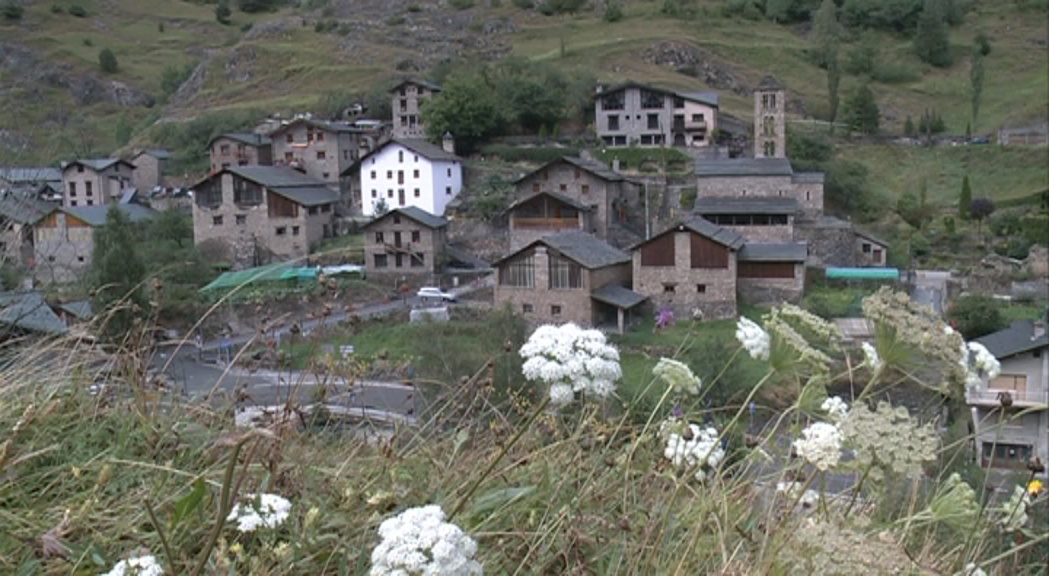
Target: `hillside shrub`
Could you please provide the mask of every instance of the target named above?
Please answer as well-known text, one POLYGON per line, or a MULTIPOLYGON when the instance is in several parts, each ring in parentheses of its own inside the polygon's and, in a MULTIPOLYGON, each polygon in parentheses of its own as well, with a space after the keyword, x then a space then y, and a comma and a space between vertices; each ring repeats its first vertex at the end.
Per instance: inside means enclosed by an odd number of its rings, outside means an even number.
POLYGON ((522 9, 529 10, 533 9, 535 5, 533 0, 512 0, 512 4, 516 7, 522 9))
POLYGON ((1001 313, 1001 307, 997 300, 985 295, 966 295, 959 298, 948 307, 948 318, 957 330, 967 339, 974 339, 996 331, 1005 327, 1005 321, 1001 313))
POLYGON ((67 11, 70 15, 81 18, 87 17, 87 13, 86 9, 79 5, 75 4, 69 7, 67 11))
POLYGON ((215 16, 217 21, 223 25, 227 25, 231 24, 231 17, 232 13, 227 0, 219 0, 219 1, 215 9, 215 16))
POLYGON ((5 20, 12 21, 20 20, 22 18, 24 11, 23 7, 18 3, 13 0, 7 0, 0 8, 0 15, 2 15, 5 20))
POLYGON ((54 14, 59 14, 64 13, 64 10, 62 6, 56 3, 52 5, 50 11, 54 14))
POLYGON ((103 72, 111 74, 117 72, 119 68, 119 64, 115 55, 109 48, 104 48, 99 52, 98 59, 100 68, 103 72))
POLYGON ((624 18, 624 12, 620 3, 616 1, 611 1, 606 4, 606 7, 603 16, 603 21, 611 23, 618 22, 624 18))
POLYGON ((281 5, 286 3, 286 0, 239 0, 237 5, 240 11, 247 13, 253 13, 273 11, 277 10, 281 5))
POLYGON ((473 7, 475 3, 474 0, 448 0, 451 7, 459 10, 463 10, 468 9, 473 7))

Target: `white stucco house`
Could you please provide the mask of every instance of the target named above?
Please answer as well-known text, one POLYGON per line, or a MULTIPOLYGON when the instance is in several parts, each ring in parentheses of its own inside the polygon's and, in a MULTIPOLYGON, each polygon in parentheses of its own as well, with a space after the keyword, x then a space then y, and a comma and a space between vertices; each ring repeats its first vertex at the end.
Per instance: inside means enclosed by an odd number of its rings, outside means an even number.
POLYGON ((443 216, 448 205, 460 193, 463 184, 462 161, 454 152, 449 142, 442 147, 420 139, 393 139, 379 146, 348 169, 345 175, 358 181, 354 196, 360 195, 359 205, 363 216, 375 216, 376 208, 384 205, 388 209, 416 207, 434 215, 443 216))
MULTIPOLYGON (((977 461, 985 468, 1024 470, 1029 460, 1036 457, 1049 466, 1049 338, 1044 317, 1036 321, 1024 320, 1013 322, 1009 328, 976 339, 1001 363, 1001 371, 999 375, 979 388, 966 390, 966 399, 971 411, 977 461)), ((1047 475, 1044 469, 1040 474, 1044 479, 1047 475)))

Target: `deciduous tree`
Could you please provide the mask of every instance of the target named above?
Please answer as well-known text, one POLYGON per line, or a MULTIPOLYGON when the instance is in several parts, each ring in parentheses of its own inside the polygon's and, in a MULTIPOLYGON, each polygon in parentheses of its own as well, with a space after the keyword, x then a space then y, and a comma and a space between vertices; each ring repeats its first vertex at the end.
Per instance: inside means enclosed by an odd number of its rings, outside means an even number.
POLYGON ((953 55, 950 50, 947 6, 944 0, 925 0, 918 21, 914 41, 914 48, 920 59, 934 66, 941 67, 950 66, 953 62, 953 55))
POLYGON ((868 84, 863 84, 846 103, 845 119, 851 129, 866 134, 873 134, 878 131, 880 123, 880 111, 868 84))

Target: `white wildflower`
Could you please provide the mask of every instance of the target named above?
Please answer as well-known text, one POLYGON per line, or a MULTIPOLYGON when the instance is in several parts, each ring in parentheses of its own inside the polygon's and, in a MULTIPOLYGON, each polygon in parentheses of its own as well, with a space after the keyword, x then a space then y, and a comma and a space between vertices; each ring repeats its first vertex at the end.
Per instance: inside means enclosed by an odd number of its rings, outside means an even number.
POLYGON ((817 505, 820 499, 820 494, 814 490, 807 489, 802 492, 804 485, 798 482, 777 482, 776 491, 783 494, 788 499, 793 500, 797 499, 798 505, 804 508, 811 508, 817 505))
POLYGON ((983 345, 977 342, 969 342, 962 345, 962 353, 960 363, 965 372, 966 386, 971 389, 980 387, 1000 374, 1000 363, 983 345))
POLYGON ((861 345, 865 358, 865 362, 870 369, 870 370, 875 371, 879 370, 883 364, 874 346, 867 342, 863 342, 861 345))
POLYGON ((988 576, 986 572, 980 568, 977 564, 970 562, 965 567, 962 571, 957 574, 957 576, 988 576))
POLYGON ((793 444, 798 456, 804 459, 823 472, 837 465, 841 455, 842 435, 837 426, 823 422, 816 422, 806 427, 802 432, 803 438, 795 440, 793 444))
POLYGON ((230 512, 227 518, 228 522, 237 522, 237 529, 241 532, 251 532, 260 527, 275 528, 284 522, 290 514, 291 502, 281 496, 272 494, 263 494, 256 496, 251 496, 248 502, 236 504, 230 512))
POLYGON ((764 361, 769 359, 770 345, 770 340, 767 332, 754 322, 745 317, 741 316, 737 323, 736 338, 753 358, 764 361))
POLYGON ((466 576, 483 574, 483 567, 474 558, 477 551, 477 543, 456 525, 446 522, 443 510, 437 504, 409 509, 394 517, 385 520, 379 527, 380 543, 372 550, 370 576, 407 576, 411 575, 444 576, 466 576))
POLYGON ((101 576, 160 576, 164 573, 163 569, 155 557, 151 555, 147 555, 119 561, 109 572, 101 576))
POLYGON ((998 510, 1000 517, 998 522, 1006 532, 1011 532, 1016 531, 1025 526, 1028 520, 1027 509, 1031 503, 1030 495, 1023 486, 1016 486, 1013 495, 998 510))
POLYGON ((724 458, 725 453, 720 444, 717 431, 713 427, 702 428, 697 425, 670 421, 663 429, 666 442, 663 456, 672 463, 677 469, 685 468, 689 470, 695 470, 694 474, 697 480, 704 480, 708 469, 716 468, 724 458))
POLYGON ((568 324, 561 326, 545 325, 537 328, 520 350, 520 354, 525 360, 521 370, 527 380, 546 384, 549 388, 551 404, 562 406, 571 402, 576 392, 581 392, 587 395, 603 398, 611 395, 615 389, 615 383, 622 375, 618 352, 615 347, 607 343, 604 334, 596 330, 585 330, 574 324, 568 324))
POLYGON ((695 394, 699 393, 701 385, 701 379, 694 375, 689 366, 682 362, 676 360, 665 358, 661 358, 653 370, 653 375, 661 379, 668 385, 676 391, 684 393, 695 394))
POLYGON ((846 402, 837 396, 836 396, 825 399, 821 406, 821 408, 828 413, 830 419, 835 422, 839 422, 845 419, 848 413, 849 408, 846 402))

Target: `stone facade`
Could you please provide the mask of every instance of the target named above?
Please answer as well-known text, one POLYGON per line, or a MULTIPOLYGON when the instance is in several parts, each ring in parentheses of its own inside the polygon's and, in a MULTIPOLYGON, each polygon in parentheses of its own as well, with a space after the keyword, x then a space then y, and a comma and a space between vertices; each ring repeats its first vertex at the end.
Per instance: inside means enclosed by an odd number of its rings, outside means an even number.
POLYGON ((809 249, 808 264, 812 266, 855 267, 857 263, 857 246, 856 237, 849 222, 828 217, 806 226, 796 228, 796 240, 807 242, 809 249))
POLYGON ((244 134, 224 134, 213 139, 209 145, 210 163, 210 173, 216 173, 226 168, 234 166, 273 165, 273 148, 270 138, 252 133, 244 134))
POLYGON ((427 82, 407 80, 395 87, 390 92, 392 99, 391 105, 393 125, 392 129, 393 137, 399 139, 426 138, 426 132, 420 114, 422 104, 440 91, 440 87, 427 82))
POLYGON ((280 261, 305 257, 317 243, 333 233, 335 192, 329 191, 317 181, 315 188, 320 187, 330 196, 325 199, 323 191, 317 195, 326 201, 301 202, 282 194, 280 188, 272 188, 226 170, 193 187, 196 193, 193 209, 194 240, 197 245, 225 246, 235 268, 250 267, 280 261))
POLYGON ((681 93, 638 84, 627 84, 607 89, 599 88, 595 100, 595 126, 598 138, 607 146, 655 146, 668 145, 694 147, 705 147, 711 143, 711 135, 718 125, 718 99, 715 93, 681 93))
POLYGON ((555 251, 541 244, 537 244, 532 248, 519 253, 497 264, 497 281, 495 289, 495 307, 509 306, 515 313, 522 315, 530 324, 552 323, 557 324, 573 322, 583 326, 593 326, 616 321, 614 317, 606 317, 601 314, 605 307, 593 301, 590 293, 607 285, 629 285, 631 271, 629 262, 593 269, 580 266, 580 286, 575 288, 551 289, 550 266, 551 257, 560 257, 555 251), (508 282, 507 268, 523 261, 532 261, 532 286, 515 286, 508 282))
MULTIPOLYGON (((777 198, 776 197, 796 198, 801 210, 800 218, 811 220, 819 218, 823 213, 824 200, 822 179, 814 176, 806 176, 799 179, 794 174, 740 175, 729 175, 707 176, 701 173, 697 181, 697 197, 777 198)), ((719 162, 732 163, 733 159, 719 162)), ((752 159, 744 162, 754 162, 752 159)))
POLYGON ((786 96, 785 92, 781 85, 771 77, 765 77, 754 92, 754 158, 786 158, 786 126, 785 122, 786 96))
POLYGON ((326 183, 334 189, 339 189, 340 175, 360 158, 378 145, 382 135, 382 131, 359 128, 343 122, 323 122, 306 119, 297 119, 277 129, 270 135, 272 140, 274 164, 299 166, 310 176, 326 183))
POLYGON ((793 270, 793 277, 787 278, 769 278, 740 276, 737 281, 738 295, 741 301, 749 304, 760 305, 776 304, 785 302, 800 303, 804 289, 805 267, 804 262, 781 263, 782 266, 793 270))
POLYGON ((564 203, 553 197, 544 194, 524 201, 518 206, 511 208, 508 227, 512 251, 520 248, 548 235, 576 230, 581 231, 592 231, 596 229, 592 212, 564 203))
POLYGON ((63 167, 62 173, 64 196, 63 205, 67 207, 102 205, 119 201, 124 189, 132 186, 134 165, 123 160, 109 159, 70 162, 63 167))
POLYGON ((55 210, 34 226, 34 277, 39 281, 45 283, 69 283, 80 279, 89 267, 94 243, 94 228, 88 223, 60 210, 55 210))
POLYGON ((868 267, 885 267, 887 263, 886 257, 887 253, 887 244, 884 242, 861 233, 856 233, 854 241, 855 247, 856 261, 859 266, 868 267))
MULTIPOLYGON (((519 202, 540 193, 549 193, 568 199, 579 207, 589 207, 588 215, 578 220, 584 230, 606 241, 611 241, 611 229, 617 225, 631 229, 643 229, 643 217, 641 207, 643 201, 641 185, 625 179, 599 162, 574 158, 562 158, 544 166, 518 180, 515 186, 515 197, 519 202)), ((511 241, 514 248, 525 245, 538 236, 553 234, 573 227, 572 222, 566 222, 555 213, 541 218, 525 217, 515 222, 514 229, 523 233, 519 239, 512 232, 511 241)))
POLYGON ((165 161, 169 158, 169 154, 165 151, 155 150, 147 150, 139 153, 131 160, 135 167, 133 173, 133 186, 141 192, 147 192, 160 185, 161 185, 165 161))
POLYGON ((446 241, 446 226, 442 223, 435 226, 410 217, 407 213, 398 210, 394 210, 371 222, 364 228, 365 246, 365 265, 369 275, 375 276, 382 275, 427 275, 435 279, 440 272, 445 257, 444 252, 446 241))
POLYGON ((735 249, 720 244, 687 228, 674 228, 636 247, 633 253, 633 290, 650 298, 657 310, 668 306, 679 317, 690 317, 697 309, 705 319, 733 318, 737 313, 736 294, 737 259, 735 249))

